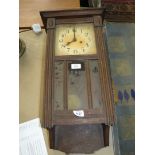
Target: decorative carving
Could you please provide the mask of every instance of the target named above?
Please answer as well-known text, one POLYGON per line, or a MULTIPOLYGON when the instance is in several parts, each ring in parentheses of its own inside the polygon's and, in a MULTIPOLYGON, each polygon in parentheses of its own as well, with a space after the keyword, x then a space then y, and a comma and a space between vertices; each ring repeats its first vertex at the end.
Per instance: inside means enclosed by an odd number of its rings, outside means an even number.
POLYGON ((50 29, 55 28, 55 18, 48 18, 47 23, 47 29, 50 29))
POLYGON ((101 16, 94 16, 94 26, 99 27, 103 25, 102 23, 102 19, 101 16))

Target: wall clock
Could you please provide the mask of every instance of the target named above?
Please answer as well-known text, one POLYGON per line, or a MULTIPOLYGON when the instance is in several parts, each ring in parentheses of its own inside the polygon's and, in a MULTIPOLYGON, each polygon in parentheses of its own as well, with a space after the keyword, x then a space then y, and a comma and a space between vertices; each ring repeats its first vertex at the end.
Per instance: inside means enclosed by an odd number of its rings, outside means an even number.
MULTIPOLYGON (((114 124, 114 117, 113 102, 111 82, 108 59, 104 42, 102 20, 102 16, 104 12, 102 8, 98 9, 83 9, 67 10, 47 11, 43 11, 40 13, 47 33, 47 44, 46 57, 45 76, 44 111, 44 127, 47 128, 52 135, 51 142, 51 148, 55 148, 55 127, 61 125, 73 125, 96 124, 103 124, 108 130, 108 126, 114 124)), ((106 141, 105 139, 104 145, 106 145, 106 141)), ((108 137, 105 134, 104 137, 108 137)))

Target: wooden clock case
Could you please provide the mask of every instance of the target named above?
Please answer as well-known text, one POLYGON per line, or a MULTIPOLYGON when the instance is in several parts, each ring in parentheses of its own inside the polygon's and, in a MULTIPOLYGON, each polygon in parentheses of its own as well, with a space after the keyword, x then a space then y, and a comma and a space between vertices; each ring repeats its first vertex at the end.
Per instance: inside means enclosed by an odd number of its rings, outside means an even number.
POLYGON ((105 42, 103 26, 104 13, 104 9, 102 8, 97 9, 93 8, 86 8, 84 9, 64 10, 48 11, 44 11, 40 12, 47 34, 46 60, 45 70, 44 107, 44 127, 49 130, 50 138, 50 147, 55 149, 55 126, 72 125, 102 124, 104 132, 104 146, 108 145, 109 133, 109 125, 113 124, 115 120, 113 102, 113 98, 111 81, 109 65, 107 52, 105 46, 105 42), (83 23, 92 23, 94 26, 95 36, 96 42, 97 54, 89 55, 75 55, 55 56, 55 37, 56 25, 61 24, 80 24, 83 23), (87 86, 87 90, 88 108, 84 109, 83 108, 85 116, 81 118, 77 117, 73 114, 73 110, 68 110, 68 103, 67 98, 68 94, 67 81, 68 76, 67 72, 68 66, 67 67, 69 61, 73 62, 78 61, 83 61, 85 65, 86 76, 87 86), (55 69, 55 61, 63 61, 64 65, 63 74, 64 72, 63 81, 63 110, 56 110, 54 107, 54 85, 55 79, 54 75, 55 69), (89 66, 92 60, 97 60, 99 73, 100 81, 102 104, 101 108, 94 108, 94 104, 92 99, 93 93, 92 94, 91 80, 89 66))

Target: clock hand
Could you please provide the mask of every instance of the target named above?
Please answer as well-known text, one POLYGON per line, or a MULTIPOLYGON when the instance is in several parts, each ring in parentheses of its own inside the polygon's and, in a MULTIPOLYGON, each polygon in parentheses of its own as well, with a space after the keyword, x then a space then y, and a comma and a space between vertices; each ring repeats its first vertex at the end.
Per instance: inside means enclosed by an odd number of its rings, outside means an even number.
POLYGON ((75 39, 71 40, 73 41, 67 42, 66 46, 71 44, 72 43, 78 41, 75 39))
POLYGON ((75 32, 75 26, 73 29, 74 36, 73 41, 75 42, 76 41, 75 32))
POLYGON ((67 42, 66 46, 70 45, 73 41, 74 43, 74 40, 73 40, 69 42, 67 42))
POLYGON ((66 46, 72 43, 72 42, 76 42, 77 40, 75 36, 75 28, 73 28, 73 32, 74 36, 72 40, 73 41, 67 42, 66 46))

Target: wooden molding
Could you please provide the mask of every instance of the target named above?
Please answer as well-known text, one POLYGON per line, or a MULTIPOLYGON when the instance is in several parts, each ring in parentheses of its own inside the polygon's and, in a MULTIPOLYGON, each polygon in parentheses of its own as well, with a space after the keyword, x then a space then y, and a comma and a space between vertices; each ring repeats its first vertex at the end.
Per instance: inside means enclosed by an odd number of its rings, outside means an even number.
POLYGON ((40 14, 45 28, 47 29, 47 20, 48 18, 52 18, 61 19, 66 18, 70 19, 68 18, 74 18, 72 17, 76 18, 89 17, 96 15, 102 15, 104 11, 104 8, 79 8, 81 9, 77 9, 63 10, 47 11, 41 11, 40 14))
MULTIPOLYGON (((41 11, 40 13, 44 26, 46 29, 50 27, 48 26, 47 25, 47 19, 50 18, 56 18, 57 20, 67 18, 68 21, 70 21, 71 17, 73 20, 73 17, 76 18, 80 19, 88 17, 87 18, 88 22, 89 22, 91 18, 89 17, 98 16, 102 16, 102 19, 107 21, 118 22, 134 22, 135 20, 135 4, 133 3, 113 3, 108 2, 104 3, 103 2, 102 8, 84 8, 76 9, 64 10, 46 11, 41 11)), ((78 21, 77 19, 76 21, 78 21)))

